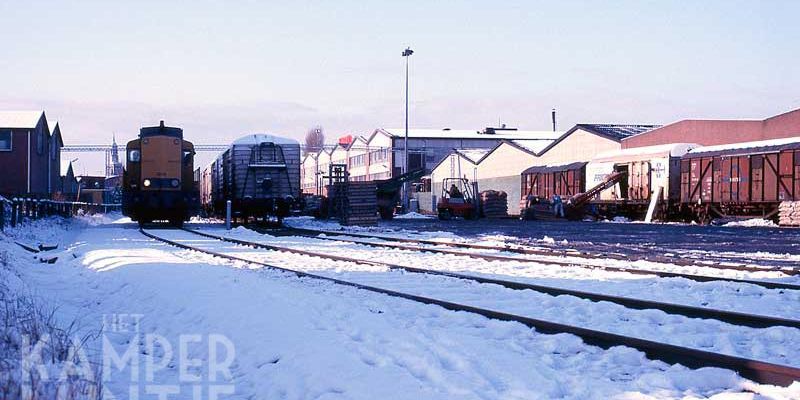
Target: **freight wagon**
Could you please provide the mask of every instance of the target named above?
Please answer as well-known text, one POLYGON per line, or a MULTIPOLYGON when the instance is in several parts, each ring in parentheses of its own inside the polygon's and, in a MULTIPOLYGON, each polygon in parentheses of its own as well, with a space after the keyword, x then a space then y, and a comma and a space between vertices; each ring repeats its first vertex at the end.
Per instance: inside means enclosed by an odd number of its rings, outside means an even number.
POLYGON ((291 208, 300 197, 300 143, 292 139, 263 134, 251 134, 234 141, 200 176, 203 206, 208 215, 224 216, 226 212, 226 202, 231 201, 233 217, 243 222, 254 221, 264 221, 279 222, 289 214, 291 208))
POLYGON ((603 191, 591 202, 602 214, 611 215, 618 214, 636 218, 643 216, 646 212, 654 194, 659 195, 660 210, 662 218, 675 211, 680 197, 680 160, 689 150, 699 146, 695 144, 678 143, 626 149, 600 155, 586 165, 586 181, 589 188, 603 183, 611 174, 618 172, 624 175, 620 181, 609 189, 603 191))
POLYGON ((682 158, 680 173, 680 196, 681 210, 702 222, 707 222, 712 218, 733 215, 750 215, 771 218, 777 215, 780 202, 787 201, 800 201, 800 137, 696 148, 682 158))
POLYGON ((522 183, 521 192, 524 197, 535 197, 539 199, 550 199, 556 194, 565 199, 573 196, 586 190, 586 182, 585 178, 586 162, 577 162, 569 164, 554 166, 536 166, 526 169, 522 174, 522 183))

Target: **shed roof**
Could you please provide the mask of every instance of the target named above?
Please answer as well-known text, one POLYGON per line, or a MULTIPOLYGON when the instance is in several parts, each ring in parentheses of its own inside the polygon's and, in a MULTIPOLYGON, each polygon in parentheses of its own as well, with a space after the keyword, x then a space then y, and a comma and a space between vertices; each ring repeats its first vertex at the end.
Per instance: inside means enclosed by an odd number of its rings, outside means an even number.
POLYGON ((0 127, 5 128, 15 128, 32 129, 36 127, 44 116, 44 111, 38 110, 36 111, 0 111, 0 127))
POLYGON ((51 131, 51 136, 55 136, 58 141, 58 146, 60 147, 64 147, 63 139, 61 135, 61 133, 60 126, 58 121, 54 121, 51 125, 50 129, 51 131))
POLYGON ((542 173, 557 172, 579 169, 585 166, 588 162, 574 162, 568 164, 556 165, 534 166, 529 168, 522 172, 522 174, 542 173))
POLYGON ((535 155, 537 155, 543 150, 553 143, 556 139, 531 139, 529 140, 513 140, 507 141, 522 148, 535 155))
MULTIPOLYGON (((408 134, 410 138, 447 139, 494 139, 498 140, 505 139, 511 140, 516 139, 549 139, 554 140, 561 136, 564 132, 545 131, 509 130, 495 130, 493 134, 486 131, 470 130, 459 130, 446 128, 442 129, 416 129, 409 129, 408 134)), ((387 129, 378 129, 393 137, 404 137, 405 133, 404 128, 391 128, 387 129)))
POLYGON ((626 138, 646 132, 660 127, 660 125, 646 124, 580 124, 576 125, 584 128, 609 137, 619 141, 626 138))
POLYGON ((708 146, 696 147, 688 152, 687 157, 711 156, 724 154, 729 155, 737 155, 758 153, 771 152, 776 152, 787 149, 796 149, 800 148, 800 137, 789 137, 791 138, 776 139, 736 143, 731 144, 708 146))
POLYGON ((616 142, 620 142, 625 135, 631 136, 657 128, 659 125, 643 124, 576 124, 575 126, 558 137, 551 143, 536 154, 540 156, 556 146, 561 142, 577 131, 582 130, 598 136, 603 137, 616 142))
MULTIPOLYGON (((61 159, 60 164, 60 170, 61 176, 66 176, 66 173, 67 175, 69 169, 72 168, 72 161, 67 159, 61 159)), ((73 173, 74 175, 74 171, 73 169, 73 173)))
POLYGON ((492 149, 458 149, 454 151, 460 154, 466 158, 474 164, 476 164, 485 157, 485 155, 489 153, 492 149))

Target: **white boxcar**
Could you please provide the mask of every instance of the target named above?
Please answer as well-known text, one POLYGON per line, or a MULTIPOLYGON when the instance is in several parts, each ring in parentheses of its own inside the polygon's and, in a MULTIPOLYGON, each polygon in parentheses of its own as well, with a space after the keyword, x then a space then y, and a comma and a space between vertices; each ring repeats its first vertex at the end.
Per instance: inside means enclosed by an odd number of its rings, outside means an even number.
POLYGON ((589 162, 586 167, 586 186, 587 190, 601 183, 616 170, 628 174, 619 183, 600 193, 598 200, 603 201, 622 201, 635 203, 640 202, 645 203, 649 201, 652 195, 659 187, 663 188, 661 200, 665 201, 678 198, 680 187, 680 157, 698 145, 694 144, 678 143, 626 149, 600 154, 589 162))

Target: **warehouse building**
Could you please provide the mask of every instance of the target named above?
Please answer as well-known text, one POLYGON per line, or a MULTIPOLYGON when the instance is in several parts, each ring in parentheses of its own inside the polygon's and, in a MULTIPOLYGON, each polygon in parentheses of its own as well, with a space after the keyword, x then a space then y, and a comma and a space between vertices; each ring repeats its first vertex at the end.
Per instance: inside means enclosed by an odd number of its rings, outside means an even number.
MULTIPOLYGON (((438 164, 454 149, 492 149, 503 140, 528 139, 540 140, 557 138, 561 134, 550 131, 521 131, 514 128, 490 128, 479 131, 473 130, 433 129, 409 129, 408 136, 408 148, 409 170, 424 169, 429 172, 432 168, 438 164)), ((366 140, 366 144, 371 152, 377 152, 373 158, 375 162, 370 165, 379 169, 371 174, 379 174, 387 178, 401 174, 405 162, 404 153, 404 129, 376 129, 366 140)))
POLYGON ((7 173, 0 181, 0 194, 5 196, 28 195, 50 198, 54 193, 60 191, 60 154, 63 143, 58 123, 53 123, 51 132, 44 111, 0 111, 0 170, 14 173, 7 173))
MULTIPOLYGON (((327 175, 330 163, 347 163, 350 176, 352 181, 368 181, 392 178, 401 174, 404 166, 404 129, 377 129, 367 137, 353 137, 345 143, 338 143, 331 149, 321 151, 316 158, 306 157, 303 162, 304 180, 310 180, 309 176, 314 175, 318 176, 314 191, 319 192, 321 176, 327 175)), ((409 170, 424 169, 428 172, 454 149, 483 149, 487 151, 495 147, 503 140, 553 140, 559 137, 560 133, 549 131, 522 131, 512 128, 500 127, 480 130, 424 129, 409 129, 409 170)), ((310 183, 307 182, 306 193, 312 192, 310 183)))
POLYGON ((357 181, 364 181, 378 179, 382 178, 374 178, 370 176, 370 167, 369 158, 370 154, 366 139, 360 136, 358 136, 351 141, 347 149, 348 171, 350 175, 350 180, 357 181))
MULTIPOLYGON (((441 184, 443 179, 453 177, 466 177, 477 184, 480 191, 493 190, 506 192, 508 196, 508 211, 510 215, 519 215, 519 201, 532 189, 532 182, 523 182, 523 172, 533 167, 541 169, 535 173, 550 175, 541 181, 553 187, 546 192, 551 194, 562 188, 586 190, 583 175, 580 171, 588 160, 600 153, 621 149, 621 140, 657 128, 657 125, 587 124, 578 124, 568 131, 550 139, 526 140, 504 140, 471 165, 465 162, 461 164, 472 171, 459 170, 452 168, 448 158, 436 165, 431 174, 431 193, 417 192, 421 211, 432 212, 442 189, 441 184), (560 185, 562 176, 582 176, 578 184, 560 185)), ((453 152, 453 162, 464 159, 463 155, 453 152)))
POLYGON ((317 162, 318 152, 312 152, 310 153, 306 153, 301 160, 301 188, 303 193, 308 194, 318 194, 316 184, 317 186, 317 176, 318 166, 317 162))
POLYGON ((786 113, 760 120, 705 120, 689 119, 676 122, 645 133, 627 138, 622 141, 622 148, 628 148, 661 145, 673 143, 695 143, 706 146, 786 138, 797 136, 800 132, 800 108, 786 113))

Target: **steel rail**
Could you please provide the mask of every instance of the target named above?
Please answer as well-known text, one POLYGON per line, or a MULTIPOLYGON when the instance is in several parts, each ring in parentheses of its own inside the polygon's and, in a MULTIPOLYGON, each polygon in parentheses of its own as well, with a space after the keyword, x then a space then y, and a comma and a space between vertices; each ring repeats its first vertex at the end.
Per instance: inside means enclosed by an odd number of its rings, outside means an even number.
POLYGON ((550 249, 544 250, 527 248, 519 246, 497 246, 458 242, 444 242, 424 239, 398 238, 367 234, 338 232, 300 228, 287 228, 292 230, 318 234, 343 235, 355 237, 389 240, 407 243, 434 245, 479 250, 503 251, 522 254, 565 257, 572 257, 588 259, 606 258, 629 262, 644 261, 672 264, 680 266, 688 266, 752 272, 781 272, 787 275, 800 275, 800 269, 788 267, 781 267, 765 268, 741 264, 726 264, 716 261, 706 263, 693 260, 663 256, 638 256, 634 257, 623 254, 610 252, 606 253, 598 253, 576 250, 562 250, 550 249))
MULTIPOLYGON (((696 253, 692 256, 679 256, 664 254, 649 255, 636 253, 646 253, 648 249, 628 244, 613 245, 606 243, 589 244, 584 242, 570 243, 570 247, 584 254, 577 257, 602 257, 633 261, 647 261, 661 263, 669 263, 681 266, 692 266, 752 272, 767 272, 774 271, 781 272, 787 275, 800 275, 800 268, 790 265, 785 265, 786 261, 779 261, 772 259, 762 259, 754 258, 744 255, 740 256, 708 253, 696 253), (761 261, 769 261, 771 265, 757 265, 761 261), (628 254, 623 251, 631 252, 635 254, 628 254), (703 260, 700 255, 709 259, 703 260)), ((541 244, 528 239, 515 239, 512 243, 522 246, 541 246, 551 251, 558 252, 549 244, 541 244)), ((649 250, 667 253, 673 253, 682 251, 682 249, 677 249, 671 252, 661 248, 649 250)))
POLYGON ((415 273, 443 276, 482 283, 499 285, 509 289, 518 290, 532 290, 554 296, 565 295, 574 296, 596 302, 605 301, 615 303, 629 308, 641 310, 648 309, 657 309, 672 314, 682 315, 687 317, 712 319, 737 325, 758 328, 764 328, 778 326, 800 328, 800 320, 775 317, 684 305, 602 294, 520 282, 470 275, 453 272, 413 267, 383 262, 321 253, 256 242, 216 235, 188 228, 180 228, 187 232, 208 238, 250 247, 259 248, 279 252, 285 252, 314 257, 383 267, 415 273))
MULTIPOLYGON (((299 236, 331 241, 339 241, 375 247, 382 247, 416 251, 461 256, 492 261, 509 261, 529 263, 537 263, 589 269, 600 269, 613 272, 623 272, 641 275, 653 275, 661 277, 683 278, 699 282, 724 281, 736 283, 757 285, 768 289, 791 290, 800 290, 800 285, 768 281, 719 277, 663 271, 624 267, 579 264, 574 262, 550 260, 535 260, 526 258, 465 252, 451 250, 437 249, 392 243, 380 243, 328 237, 320 237, 310 233, 299 233, 299 236)), ((315 232, 345 236, 351 236, 347 233, 338 233, 303 229, 289 228, 289 231, 306 232, 315 232)), ((366 237, 384 240, 394 240, 394 238, 367 236, 366 237)))
POLYGON ((140 228, 140 232, 151 239, 165 243, 175 247, 198 252, 233 261, 243 262, 292 274, 298 277, 305 277, 325 281, 430 305, 436 305, 448 310, 467 312, 502 321, 518 322, 545 334, 568 333, 580 337, 586 344, 608 349, 615 346, 627 346, 641 351, 649 358, 672 364, 680 364, 690 368, 715 367, 733 370, 743 377, 764 384, 787 386, 800 379, 800 368, 710 352, 579 327, 542 320, 421 296, 376 287, 277 266, 257 261, 198 248, 154 235, 140 228))

